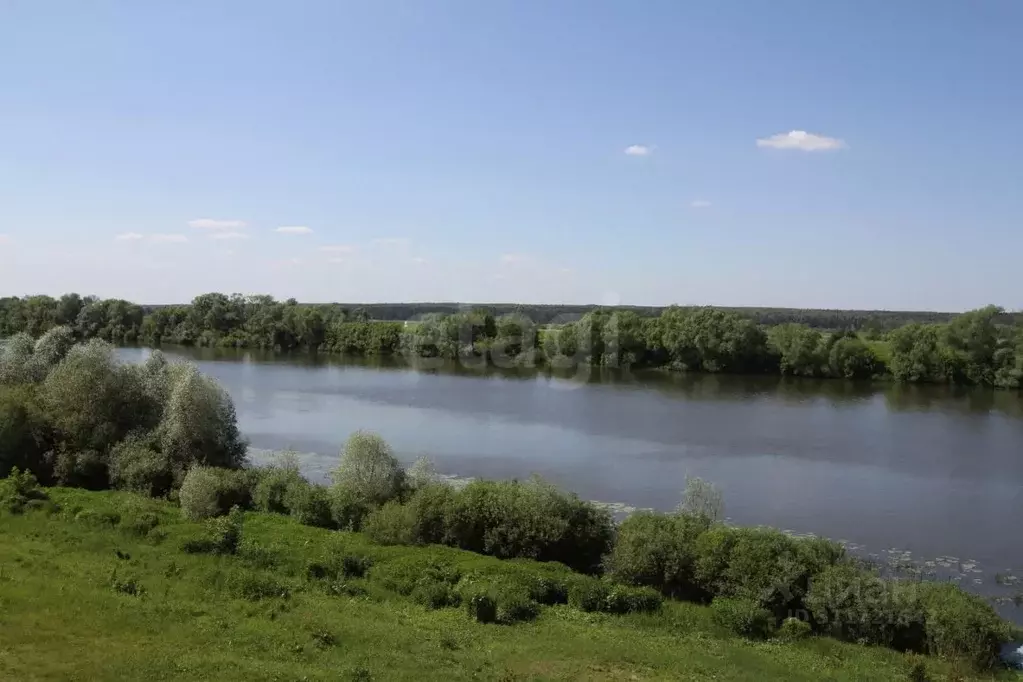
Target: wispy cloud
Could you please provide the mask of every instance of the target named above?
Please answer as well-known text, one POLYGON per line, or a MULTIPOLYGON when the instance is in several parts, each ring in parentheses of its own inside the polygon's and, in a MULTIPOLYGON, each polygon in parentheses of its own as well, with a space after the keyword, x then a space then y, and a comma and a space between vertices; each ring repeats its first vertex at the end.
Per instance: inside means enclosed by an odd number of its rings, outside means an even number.
POLYGON ((424 257, 414 257, 411 259, 413 263, 418 264, 425 264, 429 261, 424 257))
POLYGON ((128 232, 120 234, 115 237, 115 241, 136 241, 144 239, 144 235, 134 232, 128 232))
POLYGON ((0 234, 0 244, 6 244, 11 242, 11 238, 6 234, 0 234))
POLYGON ((189 227, 214 230, 237 230, 245 227, 246 223, 242 220, 232 219, 225 220, 223 219, 199 218, 188 221, 189 227))
POLYGON ((502 264, 514 265, 528 262, 533 259, 527 254, 515 253, 507 253, 501 255, 499 259, 502 264))
POLYGON ((349 254, 356 251, 356 247, 351 245, 325 245, 319 247, 319 251, 327 253, 334 253, 349 254))
POLYGON ((350 259, 343 257, 332 257, 327 259, 328 263, 338 264, 342 264, 350 262, 350 259))
POLYGON ((272 265, 279 268, 284 267, 294 267, 302 264, 303 263, 302 259, 295 257, 282 260, 273 262, 272 265))
POLYGON ((187 236, 182 234, 168 234, 158 233, 150 236, 150 241, 157 243, 183 243, 188 242, 187 236))
POLYGON ((282 226, 275 229, 275 232, 282 234, 297 235, 305 235, 312 234, 313 230, 306 226, 282 226))
POLYGON ((699 209, 700 208, 707 208, 712 205, 710 201, 704 200, 694 200, 690 203, 690 207, 699 209))
POLYGON ((653 153, 653 147, 649 145, 638 144, 634 144, 625 148, 624 153, 631 156, 647 156, 653 153))
POLYGON ((827 151, 843 149, 847 148, 847 144, 841 139, 814 134, 799 130, 794 130, 787 133, 779 133, 766 138, 757 139, 756 143, 758 147, 788 150, 795 150, 811 152, 816 151, 827 151))
POLYGON ((221 240, 231 240, 248 239, 250 234, 234 231, 229 232, 216 232, 210 235, 210 238, 221 240))

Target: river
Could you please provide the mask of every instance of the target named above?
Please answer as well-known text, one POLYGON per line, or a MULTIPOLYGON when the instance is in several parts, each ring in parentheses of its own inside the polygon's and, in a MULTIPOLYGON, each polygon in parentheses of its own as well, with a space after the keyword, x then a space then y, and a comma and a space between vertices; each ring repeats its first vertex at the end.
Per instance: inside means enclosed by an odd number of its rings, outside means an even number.
MULTIPOLYGON (((419 371, 397 362, 372 363, 302 356, 293 358, 234 351, 164 349, 170 358, 189 359, 223 384, 235 400, 240 427, 258 460, 271 450, 298 450, 306 475, 324 481, 346 437, 357 428, 379 432, 406 463, 427 454, 441 473, 457 477, 524 478, 535 472, 585 498, 631 508, 671 509, 678 503, 687 475, 703 477, 722 488, 729 520, 742 525, 766 524, 798 533, 815 533, 848 543, 853 550, 888 561, 908 559, 980 591, 1006 599, 1019 591, 1014 575, 1023 575, 1023 546, 1015 543, 1023 512, 1023 397, 1014 392, 753 377, 607 372, 561 379, 537 372, 456 369, 419 371)), ((121 349, 124 360, 140 361, 148 350, 121 349)), ((1012 605, 1002 604, 1003 613, 1019 621, 1012 605)))

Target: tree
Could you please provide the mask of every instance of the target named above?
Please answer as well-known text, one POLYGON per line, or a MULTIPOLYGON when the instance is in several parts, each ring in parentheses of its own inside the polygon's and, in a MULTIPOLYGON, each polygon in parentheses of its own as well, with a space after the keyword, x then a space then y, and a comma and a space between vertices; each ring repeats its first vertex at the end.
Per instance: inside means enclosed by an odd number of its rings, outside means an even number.
POLYGON ((175 471, 181 473, 194 463, 217 467, 238 468, 244 463, 247 447, 237 428, 235 407, 228 393, 212 379, 202 374, 192 365, 176 365, 171 375, 172 382, 163 418, 158 427, 160 449, 169 459, 175 471))
POLYGON ((823 368, 824 362, 821 356, 822 336, 820 332, 800 324, 788 323, 772 327, 768 333, 768 341, 770 348, 779 356, 779 366, 782 374, 811 377, 819 375, 823 368))
POLYGON ((335 486, 351 491, 360 498, 376 504, 382 504, 398 496, 404 487, 405 480, 404 471, 395 457, 391 448, 379 435, 363 431, 356 431, 348 439, 342 451, 340 464, 332 473, 332 479, 335 486))

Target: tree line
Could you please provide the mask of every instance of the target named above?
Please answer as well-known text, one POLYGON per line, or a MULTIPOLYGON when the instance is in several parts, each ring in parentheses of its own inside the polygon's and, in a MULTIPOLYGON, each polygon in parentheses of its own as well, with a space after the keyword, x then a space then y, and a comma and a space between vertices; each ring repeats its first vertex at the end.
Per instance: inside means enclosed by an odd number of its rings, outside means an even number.
POLYGON ((189 305, 145 307, 122 300, 65 295, 57 299, 45 296, 0 299, 0 338, 23 332, 35 338, 58 326, 67 326, 78 339, 99 339, 111 342, 325 352, 358 355, 403 355, 414 358, 487 362, 500 367, 547 365, 553 367, 599 366, 730 373, 757 373, 853 379, 891 378, 898 381, 1019 388, 1023 382, 1023 321, 993 305, 951 317, 928 313, 860 315, 857 311, 790 311, 784 315, 764 309, 757 314, 713 307, 623 308, 588 308, 580 315, 564 312, 579 306, 494 306, 413 314, 429 304, 351 307, 339 304, 301 304, 292 299, 281 303, 272 297, 213 294, 198 295, 189 305), (377 319, 378 314, 411 313, 412 320, 398 321, 377 319), (544 323, 554 310, 574 320, 553 325, 544 323), (821 328, 823 324, 850 323, 842 328, 821 328))

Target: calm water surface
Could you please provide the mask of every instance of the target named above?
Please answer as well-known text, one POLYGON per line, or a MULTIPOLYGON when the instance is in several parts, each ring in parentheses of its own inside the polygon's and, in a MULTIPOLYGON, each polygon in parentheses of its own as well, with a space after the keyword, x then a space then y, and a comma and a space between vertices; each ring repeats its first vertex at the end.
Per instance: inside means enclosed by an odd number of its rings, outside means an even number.
MULTIPOLYGON (((522 478, 535 472, 589 499, 667 510, 677 505, 687 474, 711 480, 723 490, 729 519, 740 524, 762 524, 844 540, 878 554, 897 547, 922 560, 935 559, 960 571, 964 583, 995 586, 994 574, 1023 568, 1023 547, 1015 541, 1023 514, 1023 398, 1017 393, 883 385, 754 377, 635 375, 604 373, 585 378, 557 378, 529 372, 433 371, 323 359, 267 357, 251 353, 174 349, 166 354, 192 360, 226 387, 236 402, 240 427, 256 450, 294 449, 301 452, 306 474, 324 479, 347 435, 359 428, 380 432, 406 462, 428 453, 442 473, 463 477, 522 478)), ((149 351, 124 348, 124 359, 140 360, 149 351)))

